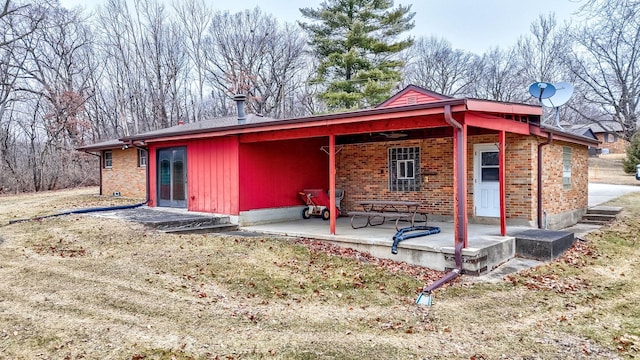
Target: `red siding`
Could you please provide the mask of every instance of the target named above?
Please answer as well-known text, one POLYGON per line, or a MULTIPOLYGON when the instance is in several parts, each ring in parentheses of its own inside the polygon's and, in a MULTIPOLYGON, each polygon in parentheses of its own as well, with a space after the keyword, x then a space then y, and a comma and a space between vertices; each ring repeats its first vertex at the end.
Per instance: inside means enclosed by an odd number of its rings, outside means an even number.
POLYGON ((319 148, 328 145, 328 138, 313 138, 307 139, 250 143, 242 143, 240 149, 240 211, 284 206, 301 205, 301 200, 297 197, 297 192, 305 188, 317 188, 328 189, 329 181, 329 173, 328 169, 329 156, 319 148))
POLYGON ((414 104, 418 104, 427 103, 435 101, 440 101, 443 99, 432 96, 414 90, 410 90, 406 92, 406 93, 389 103, 384 105, 384 107, 403 106, 414 104))
POLYGON ((157 165, 157 156, 156 152, 158 147, 154 145, 148 145, 148 156, 147 163, 149 174, 149 180, 148 187, 149 197, 148 206, 157 206, 157 165))
POLYGON ((195 211, 235 215, 239 214, 238 149, 238 142, 237 137, 222 137, 212 139, 149 145, 150 196, 150 205, 157 206, 157 177, 156 150, 168 147, 187 146, 187 170, 188 210, 195 211))
POLYGON ((235 215, 239 214, 238 149, 237 137, 223 137, 214 139, 190 141, 187 146, 188 170, 188 210, 196 211, 235 215))

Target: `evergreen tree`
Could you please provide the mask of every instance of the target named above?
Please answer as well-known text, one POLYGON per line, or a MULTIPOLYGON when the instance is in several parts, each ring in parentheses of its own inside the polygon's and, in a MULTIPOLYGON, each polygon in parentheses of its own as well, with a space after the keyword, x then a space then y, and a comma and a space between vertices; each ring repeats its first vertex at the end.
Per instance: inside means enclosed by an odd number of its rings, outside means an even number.
POLYGON ((320 8, 300 8, 302 15, 313 22, 307 23, 299 22, 300 26, 309 34, 309 44, 313 47, 320 62, 314 82, 323 84, 327 87, 321 95, 330 109, 346 109, 361 108, 377 104, 389 97, 391 89, 399 82, 401 77, 400 70, 403 64, 396 55, 414 43, 412 38, 397 40, 398 36, 414 27, 413 17, 416 13, 410 12, 411 6, 399 6, 395 9, 393 0, 328 0, 321 3, 320 8))
POLYGON ((623 160, 623 168, 626 173, 631 174, 636 173, 636 167, 640 162, 640 131, 635 133, 632 137, 629 145, 626 150, 626 159, 623 160))

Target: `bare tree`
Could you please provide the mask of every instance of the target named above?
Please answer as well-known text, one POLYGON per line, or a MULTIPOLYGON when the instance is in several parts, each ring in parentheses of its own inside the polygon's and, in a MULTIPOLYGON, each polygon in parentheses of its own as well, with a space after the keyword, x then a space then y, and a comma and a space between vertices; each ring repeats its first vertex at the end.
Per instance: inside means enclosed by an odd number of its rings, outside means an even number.
POLYGON ((130 8, 125 0, 109 0, 98 16, 98 30, 100 34, 100 51, 105 63, 104 71, 108 78, 104 80, 107 90, 102 95, 105 101, 113 103, 115 108, 117 134, 123 135, 175 125, 186 117, 184 95, 188 74, 188 60, 183 33, 176 22, 172 22, 169 13, 162 4, 155 0, 135 0, 130 8))
POLYGON ((234 14, 227 13, 218 13, 214 16, 213 25, 209 28, 208 69, 207 76, 212 87, 222 96, 230 97, 234 93, 243 92, 249 95, 249 106, 253 112, 275 117, 283 117, 286 109, 286 98, 292 98, 297 85, 293 80, 303 70, 305 63, 303 59, 305 44, 301 33, 298 28, 290 24, 281 25, 271 16, 266 15, 257 8, 253 10, 234 14))
POLYGON ((430 37, 428 38, 419 38, 410 49, 408 64, 405 70, 405 80, 409 83, 427 88, 427 89, 451 96, 463 95, 469 92, 471 84, 476 82, 479 74, 477 70, 480 60, 475 54, 452 48, 450 42, 442 38, 430 37))
POLYGON ((213 21, 213 11, 201 0, 174 1, 174 7, 183 36, 186 40, 186 49, 189 57, 191 74, 196 84, 186 89, 190 100, 187 99, 187 108, 192 107, 193 114, 190 118, 194 121, 198 121, 202 120, 206 110, 205 91, 205 80, 206 64, 207 58, 205 45, 207 38, 207 32, 213 21))
POLYGON ((525 100, 526 86, 522 86, 522 82, 517 79, 517 74, 518 70, 515 50, 512 48, 505 50, 496 47, 485 53, 482 57, 482 62, 481 73, 472 90, 472 96, 492 100, 514 102, 525 100))
POLYGON ((74 148, 85 143, 85 138, 91 127, 84 115, 83 109, 87 94, 87 83, 86 68, 81 60, 87 57, 81 54, 87 48, 90 41, 89 32, 78 12, 67 10, 58 6, 40 6, 40 11, 46 15, 42 26, 34 31, 32 35, 21 40, 26 53, 26 60, 21 68, 22 80, 17 90, 24 94, 23 104, 21 112, 23 116, 19 119, 24 137, 28 142, 28 160, 33 189, 37 191, 64 187, 74 183, 74 179, 69 176, 77 163, 77 153, 74 148))
POLYGON ((562 61, 564 54, 567 53, 570 47, 570 40, 567 34, 568 29, 559 27, 554 14, 551 13, 545 16, 541 14, 530 26, 530 35, 524 36, 520 38, 517 44, 517 54, 520 65, 520 69, 519 73, 525 81, 533 82, 533 81, 556 82, 563 80, 565 73, 562 61))
POLYGON ((563 58, 578 82, 576 88, 576 96, 580 98, 581 103, 592 105, 584 108, 573 108, 589 121, 601 123, 605 129, 611 130, 604 121, 614 121, 622 127, 624 139, 629 140, 638 129, 640 93, 640 3, 633 0, 591 0, 582 9, 587 18, 581 26, 574 29, 571 35, 575 47, 563 58))

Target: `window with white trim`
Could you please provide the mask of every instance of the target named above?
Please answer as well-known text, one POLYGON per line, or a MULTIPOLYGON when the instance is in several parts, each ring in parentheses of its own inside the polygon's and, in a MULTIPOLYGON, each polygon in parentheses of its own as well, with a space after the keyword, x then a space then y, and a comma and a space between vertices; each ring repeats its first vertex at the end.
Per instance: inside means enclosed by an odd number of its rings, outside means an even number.
POLYGON ((420 147, 407 147, 405 148, 389 148, 389 191, 420 191, 420 173, 419 169, 420 159, 420 147))
POLYGON ((567 190, 571 189, 571 178, 572 156, 572 148, 564 146, 563 149, 562 161, 563 167, 563 172, 562 179, 563 189, 567 190))
POLYGON ((146 167, 147 165, 147 151, 143 149, 138 149, 138 167, 146 167))
POLYGON ((105 150, 103 153, 103 168, 107 169, 112 168, 112 160, 113 162, 112 155, 112 151, 110 150, 105 150))

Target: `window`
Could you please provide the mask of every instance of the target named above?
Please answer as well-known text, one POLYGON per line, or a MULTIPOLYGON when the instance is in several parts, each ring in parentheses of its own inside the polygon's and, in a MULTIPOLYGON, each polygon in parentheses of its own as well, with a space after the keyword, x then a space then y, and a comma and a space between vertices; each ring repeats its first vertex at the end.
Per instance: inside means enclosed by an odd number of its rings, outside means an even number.
POLYGON ((411 147, 407 148, 389 148, 389 191, 420 191, 420 173, 419 169, 420 159, 420 147, 411 147))
POLYGON ((146 167, 147 163, 147 151, 142 149, 138 149, 138 167, 146 167))
POLYGON ((105 169, 112 168, 112 151, 110 150, 106 150, 103 154, 103 166, 105 169))
POLYGON ((397 163, 397 173, 396 175, 397 179, 405 180, 408 179, 414 179, 414 160, 398 160, 397 163))
POLYGON ((568 147, 563 147, 563 155, 562 159, 563 169, 562 183, 565 190, 571 189, 571 182, 572 152, 572 148, 568 147))
POLYGON ((496 151, 486 151, 481 153, 481 182, 495 182, 499 181, 499 153, 496 151))
POLYGON ((612 143, 616 141, 615 134, 605 133, 605 142, 610 143, 612 143))

